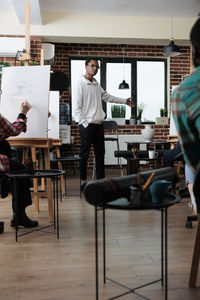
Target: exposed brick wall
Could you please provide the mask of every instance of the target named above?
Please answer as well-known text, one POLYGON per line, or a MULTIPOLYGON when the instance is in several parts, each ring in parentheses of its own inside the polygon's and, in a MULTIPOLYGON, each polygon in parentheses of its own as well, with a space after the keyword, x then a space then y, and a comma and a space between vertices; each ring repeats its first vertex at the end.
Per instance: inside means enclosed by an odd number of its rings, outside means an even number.
MULTIPOLYGON (((54 71, 64 71, 69 77, 69 57, 74 56, 96 56, 103 57, 101 56, 119 57, 123 57, 122 49, 119 45, 99 44, 56 44, 56 63, 54 67, 54 71)), ((189 74, 190 70, 190 47, 185 46, 180 48, 182 54, 179 56, 170 58, 170 90, 173 85, 178 85, 181 81, 183 75, 189 74)), ((163 50, 164 46, 161 45, 159 46, 127 45, 124 51, 124 55, 127 57, 163 57, 163 50)), ((126 125, 122 126, 119 126, 119 134, 140 134, 144 126, 135 125, 126 125)), ((155 133, 154 140, 166 140, 166 137, 169 133, 169 126, 154 125, 155 133)), ((80 142, 78 128, 75 124, 71 128, 71 135, 75 137, 75 153, 79 155, 80 149, 80 142)), ((67 91, 62 95, 61 100, 63 102, 69 102, 69 92, 67 91)), ((88 166, 93 166, 93 151, 92 151, 88 162, 88 166)))
MULTIPOLYGON (((36 61, 40 64, 41 45, 42 44, 41 37, 35 36, 31 36, 30 41, 30 48, 31 56, 32 60, 36 61)), ((14 66, 15 64, 15 57, 0 57, 0 61, 5 61, 10 62, 10 64, 14 66)), ((0 37, 25 37, 23 36, 6 36, 0 35, 0 37)), ((21 64, 20 63, 18 60, 16 63, 17 66, 21 64)), ((22 50, 24 49, 20 49, 18 50, 22 50)))
MULTIPOLYGON (((69 76, 69 58, 72 56, 98 56, 123 57, 122 49, 119 45, 101 44, 78 44, 72 43, 68 44, 60 43, 56 44, 56 60, 53 69, 55 71, 61 71, 65 73, 69 76)), ((190 47, 184 46, 180 48, 182 54, 179 56, 170 58, 170 90, 173 85, 178 85, 181 81, 183 75, 188 75, 190 71, 190 47)), ((164 47, 163 45, 157 46, 131 45, 127 45, 124 51, 124 55, 127 57, 163 57, 162 53, 164 47)), ((123 126, 119 126, 119 134, 140 134, 144 126, 142 125, 125 125, 123 126)), ((169 126, 154 125, 151 127, 155 128, 155 133, 154 140, 166 140, 166 137, 169 132, 169 126)), ((31 52, 36 56, 38 61, 40 60, 41 38, 39 37, 31 37, 31 52)), ((80 142, 78 129, 77 125, 71 125, 71 135, 75 137, 75 153, 79 155, 80 149, 80 142)), ((61 97, 61 103, 69 103, 70 99, 69 91, 65 91, 61 97)), ((93 166, 93 151, 91 153, 88 164, 88 166, 93 166)), ((14 63, 14 58, 6 58, 5 60, 14 63)), ((62 150, 67 151, 67 146, 62 150)), ((0 61, 5 59, 0 57, 0 61)))
MULTIPOLYGON (((54 71, 64 71, 69 77, 69 57, 74 56, 96 56, 103 57, 101 56, 116 57, 123 57, 123 52, 122 48, 118 45, 106 44, 77 44, 73 43, 69 44, 60 43, 56 45, 56 63, 54 67, 54 71)), ((170 60, 170 90, 173 85, 178 85, 181 81, 183 75, 188 75, 190 71, 190 46, 180 46, 181 56, 171 57, 170 60)), ((163 57, 163 52, 164 46, 162 45, 157 46, 133 45, 128 45, 124 50, 124 56, 127 57, 163 57)), ((62 102, 69 102, 69 92, 65 92, 62 96, 62 102)))

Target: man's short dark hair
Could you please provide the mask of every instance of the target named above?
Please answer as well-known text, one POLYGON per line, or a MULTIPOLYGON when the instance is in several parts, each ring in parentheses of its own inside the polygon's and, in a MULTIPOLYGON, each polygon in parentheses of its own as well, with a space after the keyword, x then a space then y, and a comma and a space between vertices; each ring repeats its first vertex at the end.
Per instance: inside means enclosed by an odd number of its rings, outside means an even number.
POLYGON ((193 46, 195 46, 200 47, 200 18, 198 19, 197 20, 193 26, 190 33, 190 39, 193 46))
POLYGON ((88 57, 85 62, 85 66, 89 66, 88 65, 92 59, 93 60, 94 60, 98 62, 98 60, 97 59, 92 57, 88 57))

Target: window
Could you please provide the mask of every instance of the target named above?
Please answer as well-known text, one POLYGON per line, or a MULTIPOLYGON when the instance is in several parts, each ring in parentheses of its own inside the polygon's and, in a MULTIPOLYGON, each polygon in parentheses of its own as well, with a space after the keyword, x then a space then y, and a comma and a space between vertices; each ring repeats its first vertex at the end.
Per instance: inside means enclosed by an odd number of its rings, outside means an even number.
POLYGON ((137 64, 137 105, 143 105, 144 107, 143 116, 142 120, 148 122, 148 121, 153 122, 155 121, 155 118, 160 116, 160 108, 165 108, 165 69, 164 62, 150 61, 138 61, 137 64))
MULTIPOLYGON (((100 67, 100 69, 95 77, 102 87, 105 90, 110 94, 119 97, 126 98, 131 97, 135 100, 136 106, 134 110, 127 106, 126 109, 126 119, 130 119, 131 114, 137 110, 137 106, 142 104, 144 107, 142 118, 142 122, 155 122, 155 118, 160 116, 160 108, 167 108, 167 66, 166 59, 130 58, 126 57, 124 65, 125 69, 125 79, 123 76, 123 63, 122 58, 113 58, 107 57, 105 58, 98 58, 100 67), (117 88, 124 78, 128 84, 129 84, 129 90, 120 90, 117 88)), ((73 109, 73 100, 75 96, 76 88, 76 84, 81 74, 85 74, 85 57, 79 58, 72 57, 71 60, 71 103, 72 119, 74 118, 73 109)), ((106 114, 107 118, 111 118, 111 103, 103 103, 103 107, 106 114)))
MULTIPOLYGON (((116 96, 116 97, 125 98, 131 97, 131 64, 126 62, 123 67, 123 64, 124 63, 106 63, 106 91, 110 94, 116 96), (129 85, 129 89, 122 90, 118 89, 119 83, 121 83, 123 78, 123 68, 124 66, 125 73, 125 77, 126 81, 129 85)), ((107 102, 106 109, 107 118, 111 118, 111 106, 114 104, 112 103, 107 102)), ((131 113, 131 109, 128 105, 126 108, 126 114, 125 118, 130 120, 131 113)))

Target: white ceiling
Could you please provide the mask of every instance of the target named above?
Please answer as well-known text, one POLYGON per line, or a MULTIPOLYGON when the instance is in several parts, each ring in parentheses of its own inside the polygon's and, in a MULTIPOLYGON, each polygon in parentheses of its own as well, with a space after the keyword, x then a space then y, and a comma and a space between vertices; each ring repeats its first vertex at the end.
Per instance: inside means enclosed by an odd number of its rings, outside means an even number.
MULTIPOLYGON (((99 0, 30 0, 28 1, 31 2, 31 14, 39 14, 34 22, 39 24, 40 16, 41 12, 41 16, 46 13, 69 14, 99 15, 132 16, 139 16, 162 17, 174 17, 195 18, 200 10, 200 0, 99 0), (33 6, 35 7, 33 12, 33 6)), ((24 13, 25 2, 28 0, 0 0, 0 10, 3 11, 4 10, 15 11, 21 24, 22 22, 22 16, 24 13)), ((35 20, 35 18, 31 16, 31 20, 35 20)))
POLYGON ((40 35, 45 42, 57 42, 104 43, 108 43, 144 44, 154 44, 165 45, 173 32, 169 20, 174 18, 173 24, 176 29, 174 38, 179 41, 179 45, 185 45, 189 43, 189 31, 200 10, 200 0, 0 0, 0 28, 1 34, 21 34, 24 32, 25 16, 25 3, 30 1, 30 20, 32 35, 40 35), (101 27, 101 22, 104 22, 101 27))

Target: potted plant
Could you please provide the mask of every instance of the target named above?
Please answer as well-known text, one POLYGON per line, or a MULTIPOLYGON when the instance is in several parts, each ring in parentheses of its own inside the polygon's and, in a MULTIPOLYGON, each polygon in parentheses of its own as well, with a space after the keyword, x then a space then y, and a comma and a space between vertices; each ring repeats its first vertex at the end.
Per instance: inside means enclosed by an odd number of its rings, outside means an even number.
POLYGON ((166 108, 160 108, 160 117, 167 117, 168 116, 168 112, 166 108))
POLYGON ((132 125, 136 124, 136 118, 137 120, 136 115, 134 112, 131 116, 130 121, 131 126, 132 125))
POLYGON ((144 103, 142 103, 138 105, 137 108, 137 124, 141 124, 142 114, 145 106, 144 103))
POLYGON ((112 119, 113 119, 118 123, 116 124, 121 125, 125 124, 125 123, 126 107, 123 105, 112 105, 111 107, 111 111, 112 119))
POLYGON ((156 120, 156 124, 159 125, 167 125, 169 124, 168 111, 166 108, 160 108, 160 117, 157 117, 156 120))

